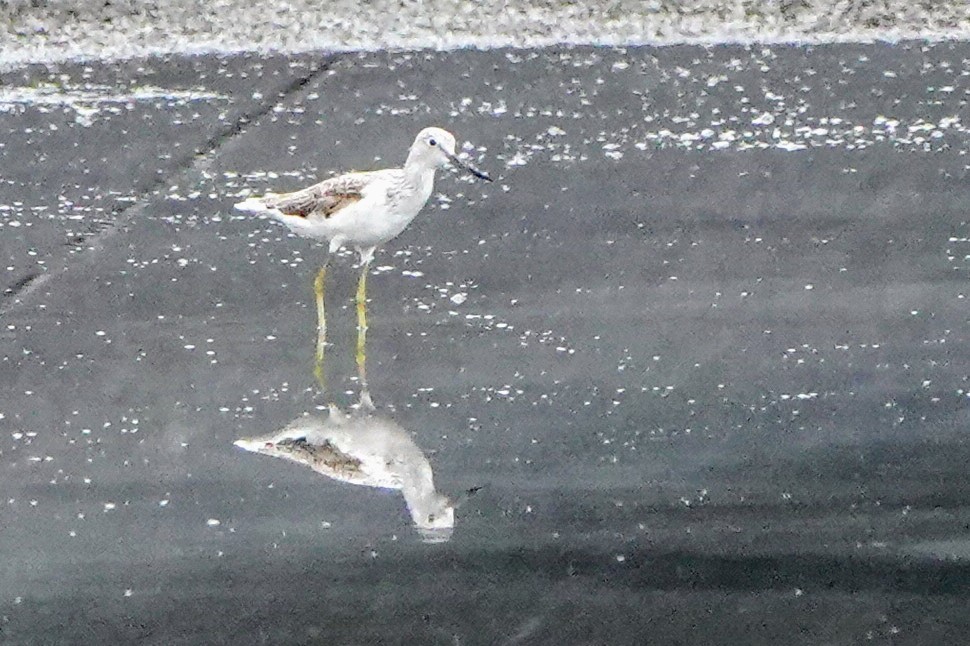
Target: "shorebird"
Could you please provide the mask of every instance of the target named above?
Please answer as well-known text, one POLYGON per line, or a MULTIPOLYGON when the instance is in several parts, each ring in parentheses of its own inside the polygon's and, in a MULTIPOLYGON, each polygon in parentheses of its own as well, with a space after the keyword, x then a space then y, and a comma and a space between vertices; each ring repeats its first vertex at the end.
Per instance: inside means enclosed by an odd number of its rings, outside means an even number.
POLYGON ((404 167, 367 172, 356 172, 337 176, 296 192, 251 198, 235 205, 236 210, 269 216, 283 223, 296 234, 329 243, 329 253, 324 264, 317 273, 314 284, 318 317, 318 340, 325 339, 326 324, 324 302, 325 275, 331 258, 341 247, 354 247, 360 254, 361 272, 356 296, 359 327, 366 329, 366 276, 376 248, 400 234, 423 208, 431 194, 436 170, 449 163, 483 180, 492 181, 488 175, 460 160, 455 153, 456 140, 452 134, 440 128, 432 127, 421 130, 412 144, 404 167))

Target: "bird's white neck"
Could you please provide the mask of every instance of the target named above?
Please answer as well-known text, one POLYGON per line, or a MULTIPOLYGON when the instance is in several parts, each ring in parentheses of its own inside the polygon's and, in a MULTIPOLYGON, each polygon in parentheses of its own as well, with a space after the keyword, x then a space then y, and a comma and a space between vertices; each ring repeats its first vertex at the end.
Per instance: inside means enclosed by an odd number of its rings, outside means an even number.
POLYGON ((429 194, 433 186, 435 175, 436 167, 425 164, 409 156, 408 160, 404 167, 405 174, 409 183, 420 189, 425 189, 429 194))
POLYGON ((421 154, 419 150, 412 150, 409 154, 404 166, 404 169, 411 178, 429 177, 433 178, 436 168, 436 164, 429 163, 429 159, 421 154))

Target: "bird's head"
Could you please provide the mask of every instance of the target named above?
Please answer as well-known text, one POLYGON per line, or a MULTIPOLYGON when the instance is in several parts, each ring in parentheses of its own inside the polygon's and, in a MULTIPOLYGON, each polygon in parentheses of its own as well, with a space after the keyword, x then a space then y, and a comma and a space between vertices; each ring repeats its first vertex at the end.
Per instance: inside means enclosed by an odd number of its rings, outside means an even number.
POLYGON ((457 158, 455 137, 449 132, 443 129, 435 127, 428 127, 419 132, 411 147, 408 159, 408 165, 417 164, 427 168, 437 168, 450 163, 458 168, 486 181, 493 181, 488 175, 457 158))

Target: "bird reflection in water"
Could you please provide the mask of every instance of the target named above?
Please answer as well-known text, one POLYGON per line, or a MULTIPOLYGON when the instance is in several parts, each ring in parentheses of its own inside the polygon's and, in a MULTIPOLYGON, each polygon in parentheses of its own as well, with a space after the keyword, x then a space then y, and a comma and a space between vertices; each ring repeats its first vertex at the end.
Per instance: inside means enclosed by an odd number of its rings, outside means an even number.
POLYGON ((328 416, 301 416, 279 431, 271 434, 236 441, 235 445, 248 451, 286 459, 308 466, 320 474, 346 483, 401 491, 415 528, 425 542, 442 542, 450 540, 455 522, 455 508, 469 495, 478 489, 469 490, 460 500, 453 500, 435 490, 431 464, 407 431, 389 417, 377 411, 367 390, 363 390, 359 403, 348 415, 332 406, 328 416))
MULTIPOLYGON (((455 501, 435 490, 431 463, 408 432, 388 416, 377 411, 366 384, 363 347, 366 324, 358 326, 357 365, 361 391, 359 403, 347 414, 332 404, 327 416, 302 415, 277 432, 238 440, 233 444, 248 451, 289 460, 305 465, 332 479, 352 484, 401 491, 414 526, 424 542, 437 543, 448 541, 451 537, 455 522, 455 509, 479 488, 470 489, 455 501)), ((322 349, 318 344, 315 373, 323 388, 322 349)))

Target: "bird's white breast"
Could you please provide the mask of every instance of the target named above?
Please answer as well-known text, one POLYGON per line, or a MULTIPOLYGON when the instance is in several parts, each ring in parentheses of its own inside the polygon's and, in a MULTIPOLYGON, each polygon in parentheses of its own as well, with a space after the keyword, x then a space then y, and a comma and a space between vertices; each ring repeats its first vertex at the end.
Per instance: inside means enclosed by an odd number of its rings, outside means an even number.
POLYGON ((367 188, 361 201, 348 208, 347 217, 341 227, 353 232, 352 237, 360 245, 381 244, 400 234, 414 219, 425 205, 433 190, 434 170, 414 176, 407 176, 401 171, 389 174, 367 188))

